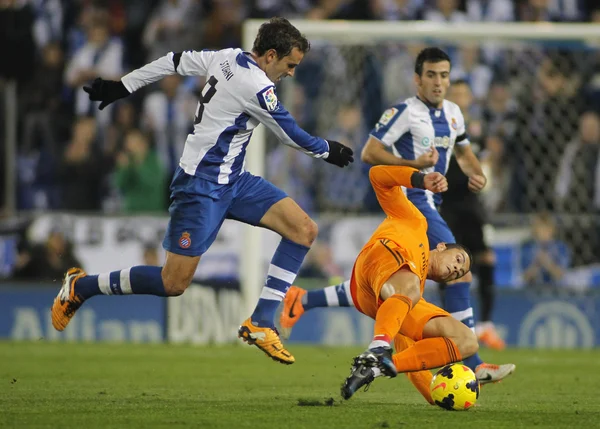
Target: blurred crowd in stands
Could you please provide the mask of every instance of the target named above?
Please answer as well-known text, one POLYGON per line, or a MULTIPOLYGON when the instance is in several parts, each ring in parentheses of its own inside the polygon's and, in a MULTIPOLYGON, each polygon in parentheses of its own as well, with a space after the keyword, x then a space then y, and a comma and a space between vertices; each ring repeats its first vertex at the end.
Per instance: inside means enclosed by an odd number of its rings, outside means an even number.
MULTIPOLYGON (((192 124, 203 78, 170 76, 101 111, 80 88, 94 78, 119 79, 122 75, 172 51, 241 47, 241 27, 244 19, 280 16, 317 20, 348 19, 401 21, 414 20, 461 23, 478 22, 586 22, 600 26, 600 3, 593 0, 77 0, 0 0, 0 95, 7 79, 18 81, 17 190, 17 209, 21 211, 58 210, 71 212, 134 213, 166 213, 169 182, 192 124)), ((468 132, 488 175, 488 185, 481 198, 489 214, 507 213, 563 215, 579 241, 586 240, 587 256, 577 251, 575 265, 595 262, 598 246, 600 195, 600 47, 583 42, 500 44, 472 42, 458 45, 439 44, 449 52, 453 61, 451 79, 467 81, 470 91, 453 95, 469 120, 468 132)), ((426 45, 422 42, 399 43, 392 40, 373 45, 335 46, 317 40, 292 80, 278 88, 281 99, 303 128, 314 134, 341 141, 359 151, 384 109, 414 94, 413 71, 415 54, 426 45)), ((267 177, 289 193, 309 214, 338 213, 379 213, 379 208, 370 187, 365 163, 355 162, 350 169, 335 169, 268 139, 267 177)), ((66 245, 50 236, 48 249, 66 245)), ((0 193, 5 191, 4 175, 0 175, 0 193)), ((0 120, 0 142, 4 139, 4 126, 0 120)), ((0 163, 5 164, 4 151, 0 149, 0 163)), ((569 252, 558 245, 556 252, 569 252)), ((532 268, 528 276, 540 274, 532 268)))

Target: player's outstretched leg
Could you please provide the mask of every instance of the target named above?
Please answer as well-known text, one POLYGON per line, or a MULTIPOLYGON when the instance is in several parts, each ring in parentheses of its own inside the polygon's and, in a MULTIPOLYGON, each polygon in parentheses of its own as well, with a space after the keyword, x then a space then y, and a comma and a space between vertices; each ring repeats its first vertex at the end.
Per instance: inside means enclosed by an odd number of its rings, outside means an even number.
POLYGON ((337 285, 331 286, 321 289, 307 291, 297 286, 291 286, 286 295, 283 301, 283 308, 280 317, 279 322, 283 336, 287 338, 291 335, 291 330, 305 312, 313 308, 326 307, 354 307, 349 285, 349 280, 337 285))
POLYGON ((181 295, 189 284, 200 257, 190 258, 168 253, 167 261, 164 268, 157 266, 137 266, 121 270, 95 275, 88 275, 80 268, 70 268, 65 275, 62 286, 52 306, 52 323, 55 329, 60 331, 64 330, 80 306, 87 300, 97 295, 117 295, 140 294, 152 295, 164 297, 181 295), (165 278, 170 282, 167 288, 163 282, 163 269, 166 270, 165 278), (173 271, 183 278, 172 276, 173 271))

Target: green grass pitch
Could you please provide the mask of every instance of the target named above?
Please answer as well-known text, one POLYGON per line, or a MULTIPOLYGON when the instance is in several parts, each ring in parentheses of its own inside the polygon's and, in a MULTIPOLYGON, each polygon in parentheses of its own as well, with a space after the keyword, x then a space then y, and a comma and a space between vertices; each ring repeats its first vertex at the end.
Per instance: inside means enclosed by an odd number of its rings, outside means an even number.
POLYGON ((104 428, 113 427, 136 428, 160 427, 235 428, 445 428, 598 427, 600 383, 600 351, 562 351, 510 350, 494 353, 483 349, 482 356, 490 362, 514 362, 518 371, 500 384, 483 386, 477 408, 464 412, 450 412, 427 404, 403 376, 393 379, 377 379, 367 392, 358 392, 350 401, 341 402, 338 389, 348 373, 351 358, 362 350, 354 348, 337 348, 290 345, 297 360, 294 365, 286 366, 271 361, 255 348, 247 346, 200 347, 171 345, 129 345, 48 343, 40 341, 35 343, 0 342, 0 428, 104 428))

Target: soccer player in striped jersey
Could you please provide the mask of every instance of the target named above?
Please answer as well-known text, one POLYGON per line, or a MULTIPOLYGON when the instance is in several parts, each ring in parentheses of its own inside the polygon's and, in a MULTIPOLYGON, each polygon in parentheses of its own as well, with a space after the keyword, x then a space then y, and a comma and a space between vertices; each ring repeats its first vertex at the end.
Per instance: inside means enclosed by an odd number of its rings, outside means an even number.
POLYGON ((244 158, 253 130, 261 123, 267 126, 282 142, 311 156, 341 167, 353 162, 352 150, 337 142, 312 136, 302 130, 278 100, 274 84, 286 76, 291 76, 310 48, 308 40, 284 18, 274 18, 260 27, 251 53, 238 49, 212 51, 171 53, 125 76, 119 81, 95 80, 91 87, 83 87, 93 101, 101 101, 99 109, 133 92, 168 75, 205 76, 206 80, 194 120, 194 131, 188 135, 180 161, 171 184, 170 220, 163 243, 167 255, 164 267, 138 266, 97 275, 88 275, 78 267, 69 270, 52 308, 52 324, 61 332, 84 301, 96 295, 148 294, 160 296, 180 296, 190 284, 202 255, 214 241, 223 222, 227 218, 276 231, 283 237, 272 259, 265 284, 253 314, 241 325, 238 334, 245 341, 256 346, 273 359, 285 364, 291 364, 296 360, 283 346, 273 323, 276 309, 294 280, 302 262, 317 234, 316 223, 286 194, 262 178, 253 175, 244 169, 244 158))
MULTIPOLYGON (((421 51, 416 60, 414 78, 418 94, 385 111, 371 133, 361 155, 363 161, 373 165, 396 165, 413 167, 424 173, 437 172, 446 175, 452 150, 460 167, 468 178, 468 187, 473 192, 479 192, 486 185, 486 179, 477 158, 470 148, 464 119, 459 107, 445 98, 450 82, 451 61, 448 55, 439 48, 431 47, 421 51)), ((280 320, 281 328, 290 329, 302 313, 302 309, 330 305, 326 298, 335 292, 337 305, 344 304, 351 305, 346 283, 324 290, 312 291, 305 295, 301 289, 294 287, 288 295, 280 320)), ((449 227, 438 212, 442 199, 441 195, 422 189, 406 189, 407 198, 424 214, 428 224, 427 232, 430 248, 434 250, 439 243, 456 243, 455 239, 449 227)), ((446 283, 444 309, 473 330, 475 325, 469 291, 472 277, 470 272, 463 277, 446 283)), ((484 363, 477 353, 462 361, 475 372, 481 383, 496 382, 511 374, 515 368, 514 364, 496 365, 484 363)))

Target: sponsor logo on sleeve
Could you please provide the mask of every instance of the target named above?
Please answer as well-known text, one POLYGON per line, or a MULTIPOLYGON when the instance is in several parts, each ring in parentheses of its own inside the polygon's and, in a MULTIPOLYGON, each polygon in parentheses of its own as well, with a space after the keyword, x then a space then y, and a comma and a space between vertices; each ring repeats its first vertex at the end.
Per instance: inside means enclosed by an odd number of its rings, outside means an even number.
POLYGON ((274 111, 276 110, 278 105, 278 101, 277 96, 276 96, 274 87, 269 87, 263 94, 263 96, 267 110, 270 111, 274 111))
POLYGON ((398 110, 397 109, 392 107, 392 108, 387 109, 382 115, 379 121, 380 126, 381 125, 387 125, 393 117, 397 114, 398 110))

